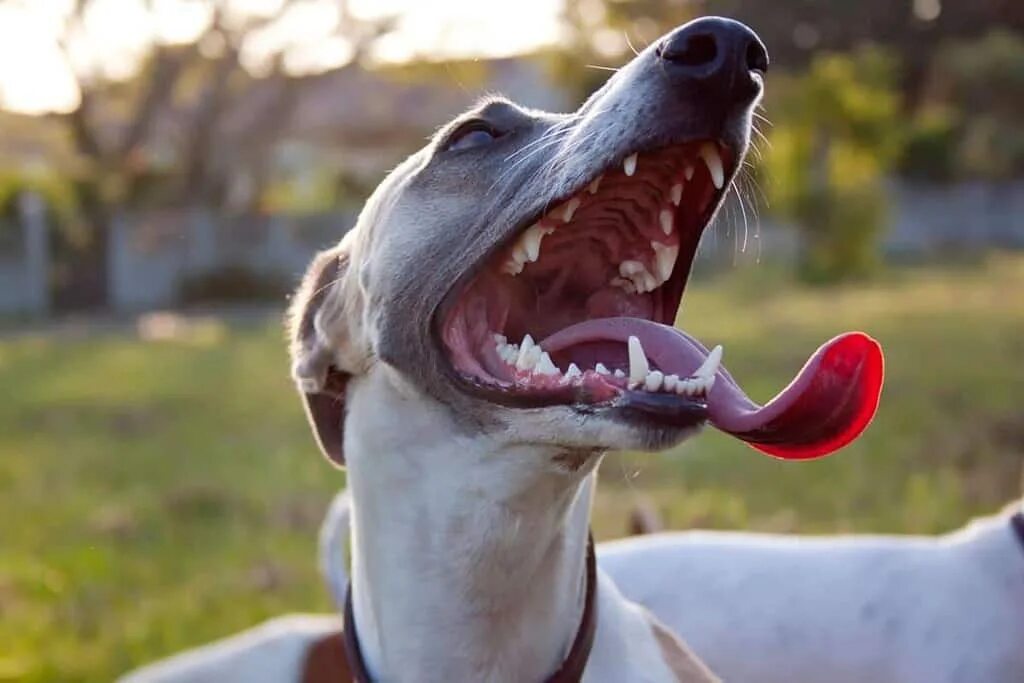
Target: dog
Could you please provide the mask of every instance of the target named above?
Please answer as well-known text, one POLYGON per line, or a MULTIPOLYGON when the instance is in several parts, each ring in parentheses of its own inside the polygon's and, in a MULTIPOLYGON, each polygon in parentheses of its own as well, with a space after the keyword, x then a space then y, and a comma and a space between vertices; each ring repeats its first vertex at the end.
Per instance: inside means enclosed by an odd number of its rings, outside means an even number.
POLYGON ((873 415, 881 385, 881 354, 874 339, 852 332, 825 343, 781 395, 763 407, 751 402, 721 364, 722 353, 672 327, 701 235, 720 207, 748 149, 752 113, 762 94, 768 54, 753 30, 732 20, 708 16, 681 26, 654 43, 614 75, 573 114, 557 115, 523 108, 501 98, 489 98, 446 126, 381 183, 342 242, 316 257, 291 306, 292 371, 320 448, 333 463, 346 466, 352 509, 352 570, 343 598, 346 628, 337 634, 337 622, 281 620, 127 678, 139 682, 309 680, 310 660, 333 651, 340 676, 383 681, 713 681, 714 677, 650 611, 626 599, 596 563, 588 525, 597 465, 608 449, 659 450, 678 444, 709 423, 774 456, 798 458, 821 456, 856 437, 873 415))
POLYGON ((601 565, 627 598, 646 606, 687 641, 723 679, 737 683, 1016 683, 1024 681, 1024 503, 1022 499, 996 515, 975 520, 960 530, 940 536, 868 536, 808 537, 730 532, 687 532, 636 537, 602 544, 601 565))

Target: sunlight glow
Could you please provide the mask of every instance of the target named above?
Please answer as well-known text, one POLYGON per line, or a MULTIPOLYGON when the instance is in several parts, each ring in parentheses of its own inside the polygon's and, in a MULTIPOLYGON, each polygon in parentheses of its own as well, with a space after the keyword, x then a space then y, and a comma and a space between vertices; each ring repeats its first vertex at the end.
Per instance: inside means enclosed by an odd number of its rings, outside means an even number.
MULTIPOLYGON (((207 4, 190 0, 155 0, 151 14, 142 0, 91 0, 81 28, 68 37, 68 58, 57 43, 72 6, 71 0, 0 4, 0 108, 32 114, 69 111, 78 105, 79 93, 73 73, 84 79, 129 79, 152 42, 183 43, 195 40, 209 23, 212 14, 207 4)), ((555 43, 560 37, 559 17, 563 4, 557 0, 520 0, 515 3, 489 3, 476 0, 351 0, 350 7, 357 18, 397 15, 396 31, 379 42, 371 56, 382 62, 452 58, 509 56, 555 43)), ((353 56, 349 43, 330 32, 340 19, 336 0, 308 0, 287 11, 278 22, 249 36, 242 50, 243 65, 257 74, 267 68, 270 55, 283 50, 286 68, 295 73, 317 72, 343 65, 353 56)), ((270 15, 281 5, 282 0, 233 0, 229 5, 233 17, 249 14, 270 15)))

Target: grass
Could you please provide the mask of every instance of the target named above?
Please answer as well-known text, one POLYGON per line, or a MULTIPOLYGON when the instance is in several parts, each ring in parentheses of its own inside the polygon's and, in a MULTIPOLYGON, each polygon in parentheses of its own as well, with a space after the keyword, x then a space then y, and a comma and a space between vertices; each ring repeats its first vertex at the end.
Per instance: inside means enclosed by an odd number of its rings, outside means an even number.
MULTIPOLYGON (((273 614, 331 608, 314 569, 314 534, 325 505, 344 478, 317 457, 287 377, 280 330, 271 322, 230 327, 211 321, 170 342, 145 342, 132 335, 11 335, 0 343, 0 614, 0 681, 106 681, 135 665, 232 632, 273 614)), ((596 532, 603 539, 623 533, 627 511, 641 495, 652 499, 670 525, 791 531, 873 531, 938 532, 995 509, 1020 493, 1024 445, 1024 416, 1019 405, 1024 387, 1024 258, 999 257, 975 268, 902 270, 872 284, 821 290, 798 290, 767 268, 745 268, 697 284, 685 299, 682 324, 708 343, 724 343, 726 364, 754 397, 764 399, 785 384, 819 343, 842 330, 861 328, 879 338, 887 352, 887 382, 879 416, 864 437, 836 457, 801 465, 773 461, 724 436, 709 431, 669 455, 625 454, 607 459, 595 515, 596 532)))

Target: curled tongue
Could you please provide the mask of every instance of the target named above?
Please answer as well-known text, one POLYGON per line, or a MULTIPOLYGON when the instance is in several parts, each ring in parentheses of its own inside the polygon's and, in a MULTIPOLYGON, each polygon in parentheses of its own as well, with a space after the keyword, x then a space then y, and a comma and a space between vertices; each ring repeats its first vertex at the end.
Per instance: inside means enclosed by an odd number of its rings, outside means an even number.
POLYGON ((791 383, 766 405, 759 406, 749 399, 727 372, 721 370, 708 398, 709 417, 714 426, 745 441, 766 454, 785 459, 810 459, 827 455, 843 447, 859 436, 871 421, 877 409, 883 381, 883 356, 879 343, 862 332, 849 332, 826 342, 814 353, 791 383))
MULTIPOLYGON (((824 456, 848 444, 861 434, 875 414, 883 381, 883 357, 880 344, 862 332, 851 332, 833 338, 815 352, 790 384, 764 406, 758 405, 747 396, 724 367, 719 368, 714 386, 707 398, 708 419, 715 427, 749 443, 755 448, 769 455, 785 459, 809 459, 824 456)), ((587 321, 563 330, 542 342, 544 348, 553 351, 581 343, 600 341, 626 342, 629 336, 638 336, 649 359, 666 374, 673 373, 681 377, 689 376, 706 358, 708 350, 696 339, 673 327, 635 318, 607 318, 587 321)))

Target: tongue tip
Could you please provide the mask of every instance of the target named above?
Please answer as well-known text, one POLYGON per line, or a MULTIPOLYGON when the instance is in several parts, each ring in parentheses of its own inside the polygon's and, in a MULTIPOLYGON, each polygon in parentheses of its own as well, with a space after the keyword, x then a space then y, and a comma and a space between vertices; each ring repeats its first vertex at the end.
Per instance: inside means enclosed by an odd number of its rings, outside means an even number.
POLYGON ((808 460, 824 457, 846 446, 862 434, 876 414, 884 381, 884 356, 879 342, 863 332, 856 331, 843 334, 825 343, 815 355, 817 362, 812 369, 816 380, 792 406, 758 434, 736 435, 764 454, 784 460, 808 460), (808 416, 814 413, 814 403, 831 400, 835 405, 828 418, 811 425, 808 416))

